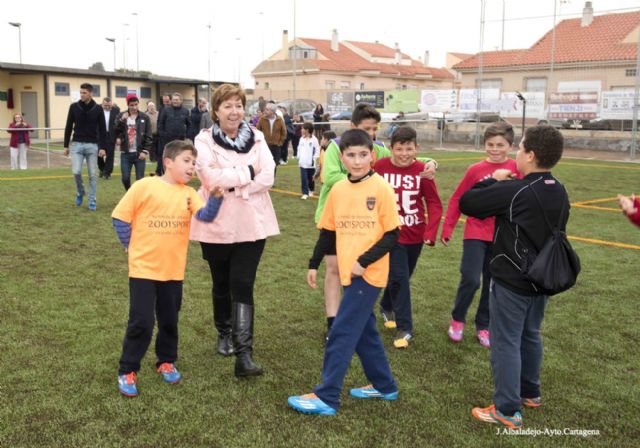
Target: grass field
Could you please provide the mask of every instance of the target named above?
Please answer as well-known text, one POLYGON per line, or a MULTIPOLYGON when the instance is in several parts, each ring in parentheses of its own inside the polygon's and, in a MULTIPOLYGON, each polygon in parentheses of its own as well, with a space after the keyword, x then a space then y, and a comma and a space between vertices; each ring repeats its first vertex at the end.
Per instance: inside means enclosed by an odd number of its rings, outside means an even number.
MULTIPOLYGON (((264 377, 238 381, 233 375, 233 360, 214 355, 215 337, 212 321, 209 272, 196 243, 190 246, 180 323, 181 340, 178 366, 185 378, 178 386, 165 385, 154 371, 153 351, 145 357, 139 377, 140 398, 121 398, 116 388, 116 370, 128 312, 127 260, 112 228, 110 214, 124 191, 118 177, 99 181, 97 213, 74 207, 74 183, 68 170, 32 170, 24 172, 0 172, 0 334, 2 374, 0 420, 0 447, 277 447, 580 446, 638 446, 640 405, 640 362, 638 312, 640 233, 617 210, 615 195, 639 190, 640 165, 565 160, 553 171, 568 186, 573 206, 568 231, 582 260, 583 271, 575 288, 550 300, 544 324, 543 408, 523 411, 525 427, 535 430, 599 430, 599 436, 499 436, 495 427, 474 421, 469 414, 472 406, 490 404, 492 391, 489 352, 478 344, 468 330, 461 345, 450 344, 445 334, 459 275, 462 229, 460 224, 450 247, 424 248, 412 285, 416 337, 407 352, 392 349, 392 334, 380 327, 401 392, 398 402, 361 402, 345 396, 338 417, 327 418, 299 415, 286 406, 287 395, 307 392, 319 381, 323 353, 324 311, 321 293, 305 286, 306 265, 317 235, 312 222, 316 202, 299 200, 299 172, 295 166, 280 168, 272 195, 282 235, 269 239, 256 281, 256 331, 255 358, 265 369, 264 377)), ((481 159, 480 153, 436 153, 441 167, 436 181, 445 204, 468 164, 481 159)), ((345 388, 363 385, 365 380, 357 359, 346 377, 345 388)))

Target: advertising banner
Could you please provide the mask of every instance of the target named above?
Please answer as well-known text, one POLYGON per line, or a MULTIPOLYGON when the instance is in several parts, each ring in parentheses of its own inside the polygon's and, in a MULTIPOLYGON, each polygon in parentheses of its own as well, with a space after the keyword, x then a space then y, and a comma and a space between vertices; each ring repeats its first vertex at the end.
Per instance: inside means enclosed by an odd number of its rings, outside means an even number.
POLYGON ((598 92, 592 91, 590 92, 555 92, 550 94, 549 114, 549 118, 553 119, 568 120, 588 120, 596 118, 598 114, 598 92))

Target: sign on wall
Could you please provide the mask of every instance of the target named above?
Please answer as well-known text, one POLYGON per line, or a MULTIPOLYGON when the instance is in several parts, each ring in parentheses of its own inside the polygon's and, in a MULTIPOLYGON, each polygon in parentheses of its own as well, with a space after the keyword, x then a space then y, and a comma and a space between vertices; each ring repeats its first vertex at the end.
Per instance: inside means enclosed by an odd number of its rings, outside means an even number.
POLYGON ((419 107, 421 112, 452 112, 457 110, 457 100, 458 92, 454 89, 434 89, 432 90, 422 90, 421 93, 420 103, 419 107))
POLYGON ((633 119, 633 110, 635 91, 633 90, 620 90, 618 91, 603 91, 601 99, 600 117, 607 119, 633 119))
POLYGON ((359 91, 355 93, 354 99, 355 99, 354 105, 361 103, 369 104, 377 109, 384 109, 384 91, 359 91))
MULTIPOLYGON (((497 112, 500 106, 497 104, 500 100, 500 89, 494 88, 489 88, 485 89, 481 89, 480 104, 480 112, 497 112)), ((460 89, 459 98, 459 112, 476 112, 478 105, 478 89, 460 89)))
POLYGON ((549 118, 554 119, 570 120, 575 119, 593 119, 597 117, 598 109, 598 92, 593 91, 589 92, 555 92, 550 94, 549 109, 549 118))
MULTIPOLYGON (((526 99, 526 117, 532 117, 542 119, 545 117, 545 92, 522 92, 523 97, 526 99)), ((515 92, 502 92, 501 97, 503 106, 500 110, 500 115, 503 117, 522 117, 523 103, 517 96, 515 92)))
POLYGON ((332 114, 352 110, 354 105, 354 92, 336 91, 328 91, 327 94, 327 98, 325 112, 332 114))
POLYGON ((418 90, 409 89, 405 90, 401 90, 385 91, 386 96, 385 101, 386 103, 385 112, 401 112, 410 113, 419 111, 419 94, 418 90))

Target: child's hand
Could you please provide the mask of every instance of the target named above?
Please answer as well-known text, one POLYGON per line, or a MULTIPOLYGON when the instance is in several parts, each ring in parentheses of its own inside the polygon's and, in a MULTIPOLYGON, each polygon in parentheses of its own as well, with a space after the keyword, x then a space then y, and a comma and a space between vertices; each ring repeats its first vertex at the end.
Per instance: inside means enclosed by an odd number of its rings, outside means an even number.
POLYGON ((223 189, 221 187, 217 187, 217 186, 211 189, 209 193, 211 197, 218 198, 222 197, 223 193, 223 189))
POLYGON ((351 276, 354 277, 361 277, 363 276, 365 272, 365 268, 363 268, 357 261, 353 266, 351 272, 351 276))
POLYGON ((619 204, 624 214, 628 216, 636 214, 639 210, 634 206, 635 198, 637 197, 633 194, 629 197, 622 195, 618 195, 619 204))
POLYGON ((425 166, 424 170, 420 173, 420 177, 423 178, 427 178, 425 179, 431 180, 435 178, 436 170, 435 162, 431 161, 430 161, 425 164, 425 166))
POLYGON ((514 179, 517 176, 511 170, 507 169, 499 169, 493 172, 492 177, 498 181, 502 181, 514 179))
POLYGON ((316 289, 317 287, 316 281, 317 277, 317 270, 315 269, 309 269, 307 275, 307 283, 311 289, 316 289))

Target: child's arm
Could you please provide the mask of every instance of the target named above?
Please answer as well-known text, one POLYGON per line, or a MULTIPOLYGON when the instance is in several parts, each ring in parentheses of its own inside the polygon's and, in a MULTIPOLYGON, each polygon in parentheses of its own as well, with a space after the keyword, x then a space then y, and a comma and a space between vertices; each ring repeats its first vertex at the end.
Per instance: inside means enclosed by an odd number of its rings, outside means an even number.
POLYGON ((627 197, 622 195, 618 195, 619 204, 623 212, 629 219, 633 223, 638 226, 640 226, 640 202, 633 193, 631 196, 627 197))
POLYGON ((206 203, 204 207, 200 208, 196 213, 195 217, 200 221, 207 222, 211 222, 214 220, 218 213, 223 200, 222 189, 217 187, 212 190, 206 203))
POLYGON ((391 250, 396 243, 400 236, 400 228, 396 228, 384 233, 380 240, 377 242, 363 254, 358 258, 352 269, 352 276, 362 276, 367 267, 378 260, 391 251, 391 250))
POLYGON ((112 222, 120 242, 127 252, 128 248, 131 236, 131 224, 116 218, 112 218, 112 222))
POLYGON ((314 289, 317 287, 316 280, 318 268, 323 258, 328 251, 330 247, 335 246, 336 242, 336 232, 324 228, 320 230, 319 237, 317 241, 311 258, 308 265, 309 269, 307 275, 307 282, 310 287, 314 289))
MULTIPOLYGON (((507 172, 500 174, 501 179, 494 177, 488 178, 476 183, 471 189, 464 193, 460 199, 460 210, 467 215, 480 219, 484 219, 492 216, 496 216, 508 209, 516 190, 522 187, 522 183, 518 181, 511 181, 509 176, 510 170, 503 170, 507 172)), ((502 170, 495 170, 497 172, 502 170)))
POLYGON ((438 230, 442 215, 442 204, 438 194, 437 187, 434 181, 426 179, 421 180, 421 193, 426 204, 428 219, 423 238, 425 242, 428 246, 434 246, 437 236, 438 230))
POLYGON ((332 188, 334 184, 341 180, 346 178, 347 174, 340 160, 340 151, 338 146, 333 140, 325 150, 323 170, 324 176, 324 184, 328 188, 332 188))

